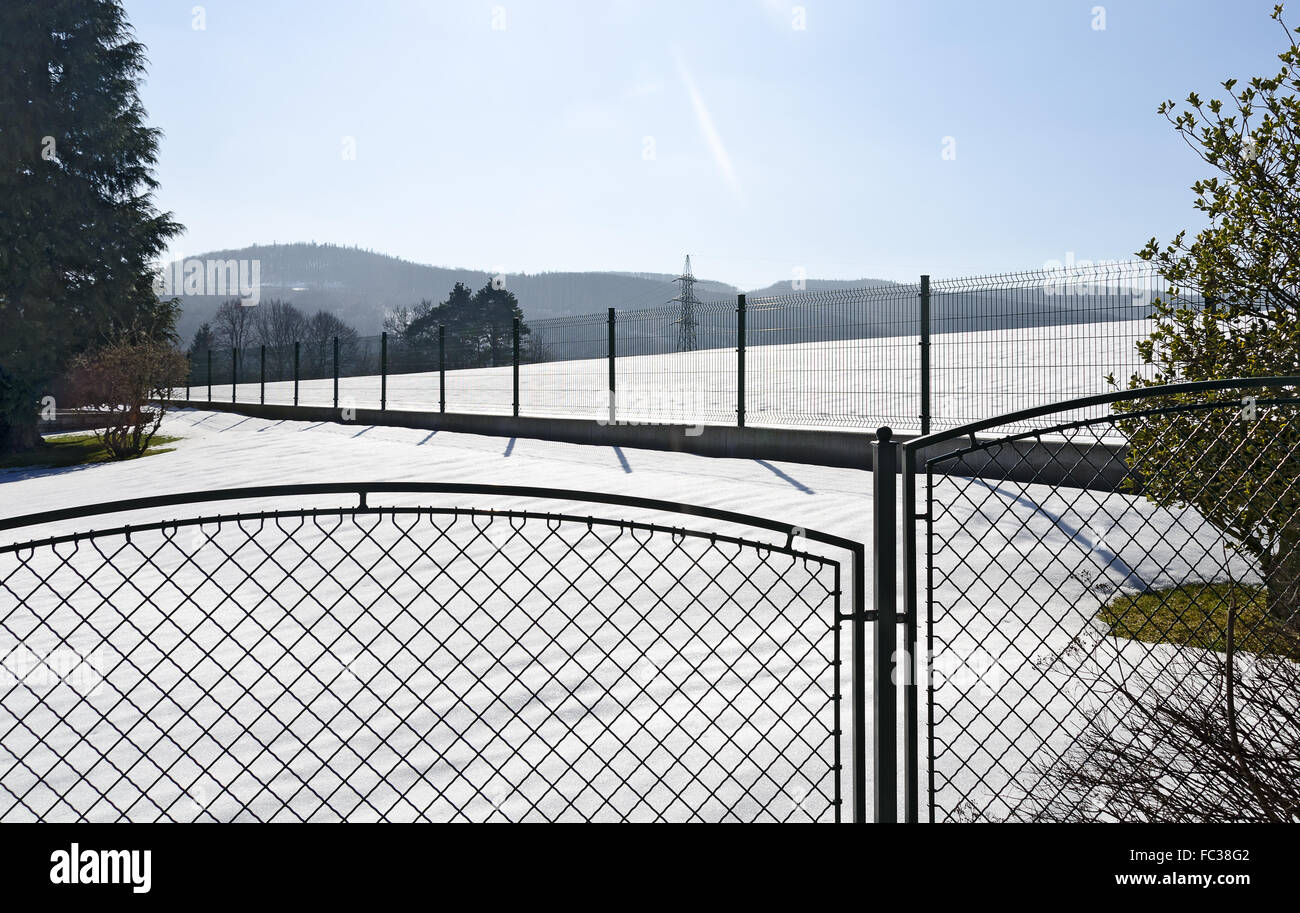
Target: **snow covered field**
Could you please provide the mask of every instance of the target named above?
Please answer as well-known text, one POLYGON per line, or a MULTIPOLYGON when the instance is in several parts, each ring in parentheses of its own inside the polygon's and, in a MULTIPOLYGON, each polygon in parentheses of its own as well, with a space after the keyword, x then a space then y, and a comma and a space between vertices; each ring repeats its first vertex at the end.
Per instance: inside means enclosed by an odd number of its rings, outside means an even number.
MULTIPOLYGON (((671 797, 684 792, 705 818, 754 817, 764 803, 780 817, 826 817, 832 718, 829 626, 788 599, 788 588, 824 580, 824 570, 790 567, 773 579, 771 563, 720 563, 706 546, 683 547, 675 556, 638 552, 634 538, 572 533, 546 541, 474 537, 471 525, 442 540, 434 523, 400 536, 369 538, 352 528, 330 537, 312 529, 287 537, 268 527, 183 535, 145 563, 146 537, 113 539, 114 562, 130 572, 103 589, 72 582, 75 599, 39 588, 48 570, 104 565, 92 544, 0 555, 6 587, 0 593, 0 655, 19 659, 67 644, 115 671, 84 696, 64 681, 0 686, 0 800, 9 818, 69 815, 58 794, 91 806, 91 783, 117 801, 96 803, 92 818, 229 819, 270 816, 285 805, 304 817, 454 815, 520 817, 530 805, 554 815, 567 805, 599 817, 633 805, 640 817, 682 813, 671 797), (492 640, 492 655, 428 642, 411 615, 433 610, 429 550, 445 568, 455 566, 455 548, 469 549, 470 565, 499 569, 463 584, 466 602, 438 608, 464 632, 492 640), (538 577, 537 554, 568 573, 599 560, 618 575, 612 588, 589 577, 538 577), (619 612, 625 632, 652 618, 659 633, 646 642, 600 627, 601 611, 619 612), (285 540, 324 543, 315 555, 282 550, 285 540), (518 607, 537 615, 519 631, 504 620, 518 607), (572 616, 543 615, 550 603, 574 607, 572 616), (149 796, 116 784, 123 769, 149 796), (777 748, 800 761, 800 771, 787 770, 777 748), (328 767, 350 773, 353 786, 331 777, 328 767), (373 596, 379 608, 366 618, 359 606, 373 596), (159 705, 163 687, 185 698, 159 705), (113 632, 105 643, 82 621, 113 632), (15 725, 28 712, 41 727, 15 725), (654 659, 637 669, 638 650, 654 659), (761 593, 787 594, 765 605, 761 593)), ((162 493, 301 482, 424 481, 533 485, 624 493, 731 509, 868 542, 872 506, 868 473, 844 469, 367 426, 263 420, 193 409, 169 416, 162 431, 183 437, 175 451, 124 464, 0 473, 0 510, 5 516, 162 493)), ((950 483, 935 494, 953 501, 936 532, 946 542, 974 536, 987 546, 942 571, 952 597, 938 637, 960 660, 983 649, 1015 661, 988 702, 1026 688, 1058 707, 1072 643, 1144 664, 1157 652, 1098 635, 1089 619, 1116 587, 1168 584, 1214 546, 1199 524, 1120 494, 1065 498, 1045 488, 1002 485, 975 501, 950 483), (985 587, 1005 601, 1004 622, 981 631, 985 587)), ((614 507, 465 497, 373 496, 370 503, 525 509, 646 520, 738 533, 708 520, 655 517, 614 507)), ((266 503, 229 502, 0 532, 0 544, 94 528, 267 508, 266 503)), ((1004 727, 981 735, 979 707, 968 700, 945 705, 937 735, 944 740, 1004 738, 1004 727)), ((986 770, 953 766, 948 790, 987 789, 986 770)), ((1024 724, 1043 743, 1069 738, 1046 714, 1024 724)), ((355 497, 335 497, 308 506, 353 506, 355 497)))
MULTIPOLYGON (((1150 332, 1145 320, 1006 330, 937 334, 932 343, 934 430, 1025 408, 1108 391, 1104 378, 1112 371, 1122 385, 1137 367, 1134 341, 1150 332)), ((746 419, 750 425, 875 428, 884 423, 902 432, 919 430, 920 358, 916 337, 882 337, 789 345, 750 345, 746 353, 746 419)), ((617 414, 622 420, 728 424, 736 421, 736 352, 726 348, 686 353, 620 357, 616 360, 617 414)), ((608 415, 608 361, 600 358, 520 366, 521 416, 602 418, 608 415)), ((447 372, 447 411, 509 415, 512 408, 512 368, 500 367, 447 372)), ((437 411, 440 380, 435 372, 389 375, 386 402, 389 409, 437 411)), ((339 406, 379 407, 380 377, 340 377, 339 406)), ((328 378, 300 381, 300 405, 332 406, 334 381, 328 378)), ((293 382, 267 383, 266 403, 293 403, 293 382)), ((235 394, 239 402, 258 402, 259 383, 239 383, 235 394)), ((228 383, 213 386, 214 401, 230 402, 231 388, 228 383)), ((251 362, 241 368, 241 379, 257 378, 259 367, 251 362)), ((207 400, 206 385, 190 389, 191 401, 207 400)))

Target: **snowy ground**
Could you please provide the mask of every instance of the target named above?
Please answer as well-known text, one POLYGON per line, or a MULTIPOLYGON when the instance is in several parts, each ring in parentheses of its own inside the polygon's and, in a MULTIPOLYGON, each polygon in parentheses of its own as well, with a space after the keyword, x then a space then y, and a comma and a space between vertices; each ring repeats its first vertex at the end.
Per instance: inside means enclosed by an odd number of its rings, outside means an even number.
MULTIPOLYGON (((1073 397, 1109 392, 1104 379, 1111 371, 1122 385, 1136 367, 1135 341, 1150 332, 1145 320, 938 335, 932 341, 934 430, 1073 397)), ((908 336, 785 345, 751 345, 746 352, 746 419, 752 425, 875 429, 883 423, 903 432, 919 430, 920 360, 918 338, 908 336)), ((616 360, 617 415, 623 419, 684 423, 733 423, 736 416, 736 353, 729 348, 686 353, 621 357, 616 360)), ((602 358, 520 366, 520 413, 525 416, 602 418, 609 412, 608 363, 602 358)), ((447 372, 447 411, 507 415, 512 409, 512 368, 502 367, 447 372)), ((392 375, 388 379, 387 404, 390 409, 425 411, 438 409, 439 379, 436 372, 392 375)), ((377 408, 381 397, 379 376, 340 378, 339 405, 377 408)), ((330 378, 300 381, 300 405, 332 406, 333 382, 330 378)), ((292 381, 267 383, 266 403, 293 403, 292 381)), ((257 402, 261 391, 255 382, 239 384, 235 394, 239 402, 257 402)), ((214 401, 230 402, 229 383, 213 385, 214 401)), ((256 378, 259 368, 252 362, 241 368, 241 378, 256 378)), ((190 390, 192 401, 207 400, 206 385, 190 390)))
MULTIPOLYGON (((772 580, 770 563, 719 563, 699 549, 647 555, 632 538, 569 536, 553 553, 516 539, 443 538, 429 525, 387 539, 340 533, 353 552, 272 564, 257 557, 295 540, 274 525, 163 542, 165 555, 144 563, 147 538, 114 539, 115 562, 129 573, 107 581, 67 578, 75 597, 35 586, 44 572, 105 564, 90 545, 66 546, 60 556, 2 553, 6 589, 0 592, 1 655, 44 654, 63 645, 135 657, 135 669, 107 660, 110 688, 82 698, 56 682, 39 698, 26 685, 5 685, 0 730, 0 798, 12 818, 67 814, 57 795, 83 800, 127 771, 149 799, 124 788, 91 817, 245 818, 270 816, 286 805, 302 816, 434 817, 557 814, 568 804, 599 818, 633 806, 640 817, 681 814, 672 795, 686 792, 705 818, 754 817, 767 802, 777 815, 824 817, 832 741, 806 739, 830 730, 830 634, 824 618, 782 611, 763 596, 823 580, 818 569, 792 567, 772 580), (426 596, 458 623, 458 634, 502 639, 490 655, 425 641, 406 613, 433 609, 426 596), (468 549, 470 568, 491 562, 502 573, 463 584, 464 602, 442 606, 437 573, 463 559, 437 542, 468 549), (653 642, 592 632, 602 612, 630 611, 624 630, 656 618, 653 642), (575 576, 569 584, 535 563, 539 554, 566 573, 602 560, 620 574, 612 588, 575 576), (614 663, 636 665, 636 646, 655 658, 649 670, 610 673, 605 650, 618 651, 614 663), (165 664, 147 684, 141 671, 169 656, 189 656, 192 678, 165 664), (349 585, 378 599, 391 615, 366 617, 349 585), (192 702, 159 705, 155 685, 193 694, 192 702), (502 620, 519 607, 539 614, 518 631, 502 620), (44 720, 44 747, 14 716, 44 720), (384 637, 385 623, 415 639, 408 650, 384 637), (395 666, 382 688, 375 682, 377 655, 395 666), (361 788, 329 780, 329 767, 351 772, 361 788), (117 735, 123 731, 151 751, 144 761, 117 735), (803 771, 784 770, 779 747, 800 759, 803 771), (92 635, 86 622, 115 630, 107 645, 92 635), (59 754, 94 770, 83 782, 59 754), (132 694, 133 704, 96 705, 116 693, 132 694), (576 606, 568 618, 545 614, 550 604, 576 606), (61 719, 95 730, 89 743, 61 719), (379 711, 389 724, 365 725, 379 711), (346 568, 326 580, 323 566, 346 568)), ((868 542, 872 508, 870 475, 855 470, 330 423, 279 422, 187 409, 168 418, 163 431, 183 437, 175 451, 126 464, 0 473, 0 512, 9 515, 163 493, 300 482, 415 481, 522 484, 624 493, 732 509, 868 542)), ((983 502, 941 488, 953 503, 936 530, 944 541, 973 536, 986 548, 942 571, 953 600, 939 642, 969 657, 971 631, 1016 664, 1003 673, 1051 703, 1062 656, 1081 636, 1096 639, 1088 618, 1115 587, 1170 583, 1169 574, 1193 573, 1210 544, 1193 524, 1125 496, 1088 494, 1085 499, 1021 485, 983 490, 983 502), (980 633, 983 586, 1006 601, 1006 623, 980 633)), ((0 542, 253 507, 242 501, 0 533, 0 542)), ((513 508, 628 518, 630 512, 601 506, 396 496, 371 503, 513 508)), ((978 712, 956 700, 938 735, 979 739, 978 712)), ((962 794, 991 784, 980 770, 953 769, 950 787, 962 794)), ((1104 639, 1102 648, 1140 662, 1152 651, 1104 639)), ((707 521, 676 517, 669 524, 738 533, 707 521)), ((1040 740, 1052 739, 1052 719, 1027 724, 1040 740)), ((307 529, 295 539, 320 541, 320 529, 307 529)), ((355 504, 350 497, 326 499, 318 506, 355 504)))

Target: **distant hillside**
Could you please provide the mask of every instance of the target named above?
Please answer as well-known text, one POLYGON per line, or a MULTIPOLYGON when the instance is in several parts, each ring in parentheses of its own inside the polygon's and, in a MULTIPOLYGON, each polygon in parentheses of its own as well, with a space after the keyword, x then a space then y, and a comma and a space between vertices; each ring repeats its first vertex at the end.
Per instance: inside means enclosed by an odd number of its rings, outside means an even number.
MULTIPOLYGON (((423 297, 440 302, 457 281, 479 289, 491 279, 485 271, 428 266, 357 248, 310 242, 215 251, 194 255, 193 259, 260 260, 262 299, 284 298, 306 311, 328 310, 356 327, 363 336, 380 332, 384 315, 399 307, 417 304, 423 297)), ((527 320, 601 312, 609 307, 629 308, 657 306, 667 302, 675 293, 672 274, 603 272, 551 272, 532 275, 508 274, 507 287, 517 295, 527 320)), ((184 340, 190 338, 201 323, 209 319, 225 296, 182 296, 183 313, 177 329, 184 340)), ((733 297, 739 290, 725 283, 702 280, 695 287, 701 299, 733 297)))

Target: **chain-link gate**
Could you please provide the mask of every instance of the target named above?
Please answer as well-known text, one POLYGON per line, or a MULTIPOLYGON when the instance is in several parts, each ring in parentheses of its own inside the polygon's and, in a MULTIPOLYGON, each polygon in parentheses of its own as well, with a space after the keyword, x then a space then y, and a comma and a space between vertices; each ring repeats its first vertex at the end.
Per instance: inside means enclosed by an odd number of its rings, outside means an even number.
POLYGON ((864 546, 843 538, 737 513, 636 498, 522 487, 375 484, 286 486, 164 496, 0 520, 2 530, 113 516, 108 527, 0 546, 0 657, 0 818, 7 820, 839 820, 846 802, 860 821, 866 814, 863 688, 847 688, 865 669, 841 658, 846 632, 861 648, 864 546), (711 530, 538 510, 368 504, 379 494, 592 503, 712 520, 711 530), (235 514, 202 518, 197 511, 217 501, 241 501, 235 514), (342 493, 360 497, 351 507, 301 507, 342 493), (769 533, 766 539, 728 533, 736 525, 769 533), (144 523, 122 525, 121 515, 147 511, 144 523), (267 499, 290 499, 291 510, 267 510, 267 499), (852 757, 842 744, 846 729, 856 735, 852 757))
POLYGON ((908 664, 905 767, 908 817, 915 821, 924 794, 931 820, 1300 820, 1300 398, 1300 377, 1182 384, 1069 401, 990 420, 903 444, 904 598, 908 664), (1028 422, 1036 429, 1006 436, 984 436, 985 430, 1028 422))

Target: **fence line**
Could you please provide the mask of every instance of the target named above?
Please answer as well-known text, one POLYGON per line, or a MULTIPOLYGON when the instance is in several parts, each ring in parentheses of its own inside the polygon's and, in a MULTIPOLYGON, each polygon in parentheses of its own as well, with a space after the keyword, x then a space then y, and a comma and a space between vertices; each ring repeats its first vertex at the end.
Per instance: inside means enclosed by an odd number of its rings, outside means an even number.
POLYGON ((714 424, 865 429, 887 424, 899 431, 924 433, 1069 397, 1107 392, 1109 375, 1120 384, 1144 369, 1135 345, 1152 330, 1153 303, 1161 290, 1159 275, 1145 262, 1125 262, 974 277, 813 291, 695 303, 693 334, 681 334, 682 309, 673 305, 520 322, 518 343, 508 320, 472 328, 439 327, 437 337, 353 336, 192 353, 189 398, 417 410, 683 424, 714 424), (694 338, 694 350, 681 351, 683 336, 694 338))

